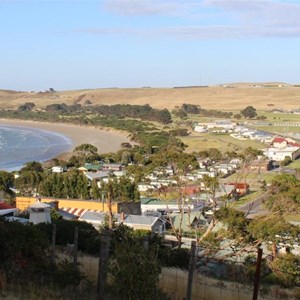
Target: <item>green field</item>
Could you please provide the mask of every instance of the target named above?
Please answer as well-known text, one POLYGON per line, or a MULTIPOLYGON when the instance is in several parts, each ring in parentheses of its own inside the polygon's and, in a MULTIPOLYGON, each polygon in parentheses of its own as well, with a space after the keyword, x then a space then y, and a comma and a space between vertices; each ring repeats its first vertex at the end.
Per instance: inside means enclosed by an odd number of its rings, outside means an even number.
POLYGON ((300 167, 300 160, 295 160, 297 161, 294 161, 287 166, 294 169, 299 169, 300 167))
POLYGON ((267 184, 270 184, 271 183, 273 178, 278 174, 274 172, 267 172, 269 171, 257 173, 259 172, 255 171, 251 172, 253 173, 248 173, 246 172, 242 173, 238 172, 233 174, 228 177, 226 177, 226 182, 245 182, 249 184, 250 186, 253 185, 257 186, 261 184, 260 182, 263 180, 265 180, 267 184))
POLYGON ((253 201, 258 197, 263 194, 263 192, 259 190, 260 191, 255 191, 251 192, 247 195, 242 197, 237 201, 232 203, 231 206, 231 207, 238 208, 247 204, 253 201))
POLYGON ((187 152, 193 152, 193 151, 197 152, 209 149, 210 148, 215 148, 224 153, 228 151, 236 151, 240 152, 249 147, 254 147, 252 148, 260 149, 265 148, 263 144, 253 140, 246 140, 242 141, 233 138, 227 134, 220 134, 202 133, 192 132, 189 136, 185 137, 181 137, 182 142, 188 145, 187 152))
POLYGON ((296 222, 300 222, 300 214, 294 214, 292 215, 287 215, 283 218, 287 221, 296 222))

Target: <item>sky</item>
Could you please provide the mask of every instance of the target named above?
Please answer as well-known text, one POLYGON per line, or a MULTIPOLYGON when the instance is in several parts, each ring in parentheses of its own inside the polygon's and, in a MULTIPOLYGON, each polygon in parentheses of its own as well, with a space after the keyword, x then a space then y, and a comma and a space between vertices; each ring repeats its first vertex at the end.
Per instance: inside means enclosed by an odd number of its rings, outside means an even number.
POLYGON ((120 87, 125 88, 209 85, 234 82, 266 82, 277 81, 295 84, 300 84, 300 1, 258 0, 83 0, 72 1, 38 0, 33 1, 21 0, 0 0, 0 89, 27 90, 37 91, 52 88, 59 90, 120 87))

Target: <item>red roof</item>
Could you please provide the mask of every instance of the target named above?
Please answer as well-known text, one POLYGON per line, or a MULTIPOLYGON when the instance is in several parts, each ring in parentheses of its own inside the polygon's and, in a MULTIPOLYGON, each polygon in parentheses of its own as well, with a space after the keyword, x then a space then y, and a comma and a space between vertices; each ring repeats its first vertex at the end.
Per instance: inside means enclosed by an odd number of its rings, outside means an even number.
POLYGON ((273 144, 275 143, 279 143, 286 142, 287 144, 287 145, 296 147, 300 147, 300 144, 292 142, 287 141, 285 138, 281 137, 276 137, 275 139, 274 137, 273 144))
POLYGON ((0 202, 0 210, 5 209, 11 209, 16 208, 4 202, 0 202))
POLYGON ((287 139, 280 137, 275 137, 273 141, 273 143, 278 143, 287 142, 287 143, 289 142, 285 140, 287 139))
POLYGON ((273 143, 279 143, 286 142, 287 144, 288 145, 293 146, 300 147, 300 144, 294 142, 290 142, 285 139, 286 138, 280 137, 275 137, 273 141, 273 143))
POLYGON ((248 189, 249 188, 249 184, 245 183, 229 183, 229 185, 234 185, 236 189, 248 189))

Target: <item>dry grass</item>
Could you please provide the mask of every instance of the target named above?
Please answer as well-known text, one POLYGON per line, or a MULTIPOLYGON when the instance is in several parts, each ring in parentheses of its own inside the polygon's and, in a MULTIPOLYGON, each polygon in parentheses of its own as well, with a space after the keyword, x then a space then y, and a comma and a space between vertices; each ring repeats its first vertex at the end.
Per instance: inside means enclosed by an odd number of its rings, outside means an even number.
POLYGON ((224 153, 227 151, 242 151, 248 147, 251 147, 260 149, 264 147, 264 145, 254 140, 247 140, 241 141, 233 138, 228 135, 208 134, 203 134, 194 132, 189 136, 179 138, 189 147, 185 150, 188 152, 197 152, 209 149, 210 148, 215 148, 224 153))
POLYGON ((156 108, 166 108, 171 109, 184 103, 196 104, 208 109, 238 110, 248 105, 252 105, 258 109, 262 110, 269 108, 266 104, 272 104, 276 107, 287 109, 295 108, 299 108, 300 92, 300 88, 291 86, 283 87, 273 87, 251 88, 246 85, 233 88, 216 87, 176 88, 151 88, 103 89, 85 90, 65 91, 54 93, 59 98, 50 98, 54 94, 46 93, 32 93, 26 92, 0 91, 0 107, 5 108, 14 108, 26 102, 34 102, 39 108, 52 103, 64 103, 68 104, 79 103, 84 104, 85 100, 90 100, 94 104, 140 104, 148 104, 156 108))

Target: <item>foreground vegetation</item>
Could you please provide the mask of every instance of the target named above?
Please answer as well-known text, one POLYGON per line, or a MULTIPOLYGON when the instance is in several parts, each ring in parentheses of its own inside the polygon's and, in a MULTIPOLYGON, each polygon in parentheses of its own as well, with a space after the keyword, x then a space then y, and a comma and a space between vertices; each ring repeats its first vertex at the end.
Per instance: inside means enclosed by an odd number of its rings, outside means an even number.
MULTIPOLYGON (((137 201, 140 197, 136 187, 139 182, 147 181, 147 176, 154 171, 164 172, 167 166, 171 167, 178 184, 175 189, 180 202, 187 196, 179 189, 188 185, 179 180, 182 176, 199 168, 198 160, 210 160, 216 162, 223 162, 237 157, 245 166, 262 153, 253 145, 223 148, 222 152, 214 147, 202 147, 196 151, 186 152, 187 131, 177 127, 170 129, 171 115, 166 109, 160 113, 148 106, 140 107, 135 106, 93 107, 86 103, 87 108, 77 105, 57 105, 48 107, 42 112, 32 111, 34 106, 27 102, 16 111, 2 111, 0 117, 29 119, 101 126, 109 126, 130 132, 133 140, 139 143, 138 147, 125 143, 122 149, 116 153, 98 154, 95 146, 84 144, 74 149, 73 156, 67 161, 52 160, 51 165, 46 167, 36 162, 27 163, 18 173, 19 177, 15 178, 14 173, 0 171, 0 188, 5 198, 12 203, 15 195, 11 188, 13 187, 22 195, 32 195, 37 194, 44 197, 90 199, 100 199, 103 192, 117 201, 137 201), (111 177, 108 183, 98 186, 96 182, 91 182, 76 169, 86 163, 100 164, 104 162, 120 163, 127 166, 127 176, 120 178, 111 177), (61 174, 54 174, 49 170, 52 165, 60 165, 66 167, 68 171, 61 174)), ((271 255, 263 260, 262 281, 267 284, 276 284, 286 287, 298 287, 300 283, 299 257, 291 253, 293 246, 299 244, 299 229, 286 221, 286 215, 300 214, 300 182, 295 176, 287 175, 272 176, 261 178, 261 190, 266 196, 265 204, 270 213, 266 216, 251 220, 247 219, 244 213, 232 209, 226 200, 218 211, 212 204, 213 215, 209 221, 215 227, 219 224, 221 228, 217 233, 202 227, 190 228, 196 235, 199 248, 205 255, 199 259, 215 259, 226 243, 231 250, 230 255, 236 258, 250 249, 252 254, 259 246, 265 245, 271 255), (279 243, 286 245, 287 253, 281 255, 277 252, 279 243)), ((162 266, 188 267, 189 257, 188 250, 180 249, 182 233, 175 230, 178 240, 177 248, 173 248, 157 235, 143 232, 135 232, 123 226, 113 226, 105 227, 98 231, 88 224, 79 222, 66 222, 53 212, 52 219, 57 228, 56 244, 63 247, 74 240, 74 228, 78 226, 80 239, 78 249, 87 254, 98 255, 103 235, 110 240, 109 257, 106 263, 110 279, 107 292, 121 299, 163 299, 164 295, 158 291, 158 279, 162 266), (138 264, 132 264, 133 260, 138 260, 138 264)), ((52 225, 44 224, 33 226, 0 220, 0 244, 4 245, 0 250, 0 271, 4 273, 9 285, 15 284, 24 289, 29 285, 36 287, 44 285, 46 290, 53 290, 53 296, 77 299, 81 299, 90 285, 76 264, 65 262, 54 264, 51 255, 52 225)), ((200 114, 204 117, 223 116, 222 112, 201 109, 196 105, 185 104, 171 112, 181 122, 189 121, 185 119, 190 114, 200 114)), ((256 258, 247 255, 242 266, 245 281, 253 281, 256 258)), ((203 184, 211 193, 215 193, 220 183, 218 178, 203 177, 196 185, 203 184)), ((246 118, 255 118, 253 106, 240 112, 246 118)), ((168 190, 160 189, 158 195, 167 197, 168 190)), ((227 117, 241 118, 232 114, 227 113, 227 117)), ((228 180, 237 181, 233 176, 228 180)), ((226 257, 221 263, 227 264, 226 257)), ((224 143, 230 143, 225 139, 224 143)))

